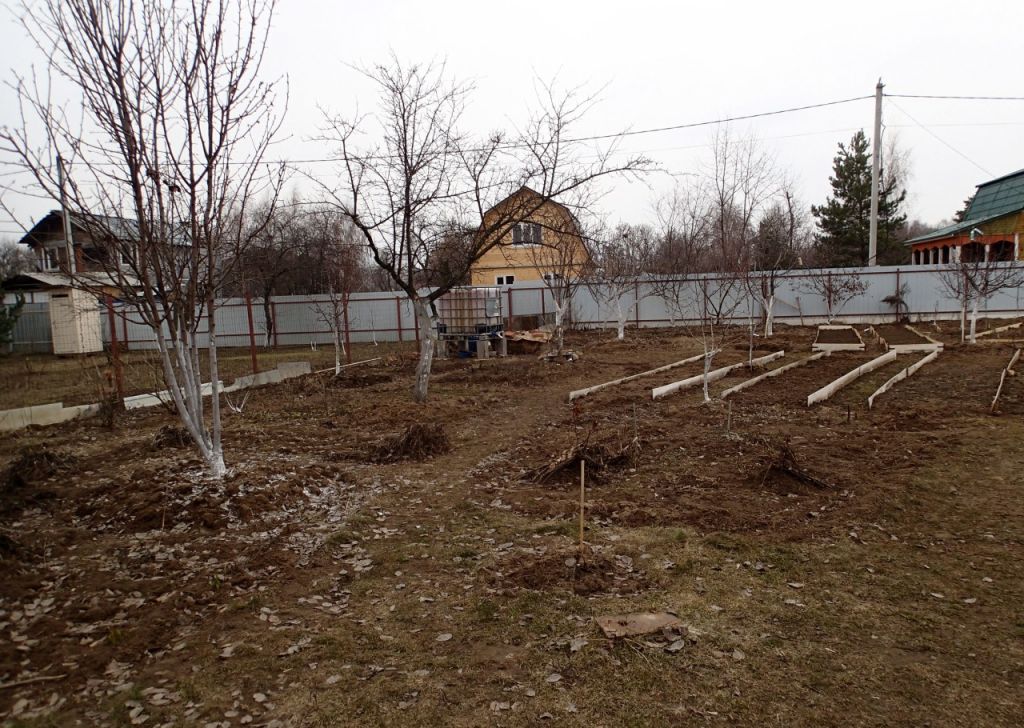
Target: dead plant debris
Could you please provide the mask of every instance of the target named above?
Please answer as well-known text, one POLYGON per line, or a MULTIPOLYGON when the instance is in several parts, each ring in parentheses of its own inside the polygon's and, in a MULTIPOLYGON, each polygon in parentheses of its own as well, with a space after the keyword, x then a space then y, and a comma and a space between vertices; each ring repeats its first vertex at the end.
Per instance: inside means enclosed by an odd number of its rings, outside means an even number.
POLYGON ((386 463, 404 460, 424 460, 437 455, 445 454, 451 450, 451 444, 443 426, 438 423, 412 423, 401 434, 387 439, 375 448, 374 461, 386 463))

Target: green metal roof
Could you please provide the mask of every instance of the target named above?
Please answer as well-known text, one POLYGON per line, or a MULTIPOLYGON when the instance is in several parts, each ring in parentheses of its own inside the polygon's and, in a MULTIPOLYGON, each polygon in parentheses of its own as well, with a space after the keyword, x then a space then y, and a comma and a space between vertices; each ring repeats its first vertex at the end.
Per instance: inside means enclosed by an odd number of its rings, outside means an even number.
POLYGON ((908 240, 905 245, 952 236, 986 222, 1024 210, 1024 168, 979 185, 962 222, 947 226, 921 236, 908 240))
POLYGON ((979 185, 964 220, 1003 215, 1019 211, 1024 208, 1024 169, 979 185))
POLYGON ((908 240, 904 244, 909 245, 920 242, 948 237, 952 236, 964 231, 968 231, 980 224, 994 220, 1007 214, 1013 214, 1012 213, 1002 213, 980 218, 968 218, 961 222, 950 225, 908 240))

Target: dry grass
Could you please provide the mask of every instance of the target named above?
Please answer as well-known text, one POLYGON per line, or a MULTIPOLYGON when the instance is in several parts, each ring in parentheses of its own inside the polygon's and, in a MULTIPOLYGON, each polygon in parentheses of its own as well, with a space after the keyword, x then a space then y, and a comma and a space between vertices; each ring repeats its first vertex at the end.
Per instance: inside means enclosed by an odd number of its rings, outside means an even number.
MULTIPOLYGON (((851 362, 821 360, 735 397, 728 432, 722 409, 701 405, 699 392, 632 408, 638 397, 610 391, 588 398, 575 414, 564 396, 572 389, 679 358, 670 338, 646 333, 623 346, 592 334, 571 342, 585 357, 512 396, 483 377, 434 383, 430 417, 445 424, 452 451, 425 461, 374 465, 336 458, 339 451, 421 420, 424 410, 408 401, 409 372, 362 387, 305 388, 298 383, 255 390, 244 415, 227 418, 226 449, 235 472, 222 493, 169 512, 168 530, 135 524, 143 507, 162 504, 159 489, 194 488, 195 456, 150 448, 154 431, 172 420, 158 411, 139 416, 107 441, 84 424, 22 434, 19 447, 45 441, 68 448, 94 476, 47 482, 61 497, 2 526, 19 548, 46 552, 45 562, 11 556, 0 608, 9 612, 51 590, 61 574, 74 574, 74 591, 64 590, 57 611, 25 632, 42 643, 25 654, 0 647, 4 665, 44 670, 73 658, 79 665, 60 689, 70 700, 45 722, 120 725, 137 697, 155 724, 191 713, 200 724, 252 715, 257 725, 276 718, 297 726, 377 725, 532 726, 550 716, 557 725, 1017 725, 1023 696, 1024 500, 1020 499, 1024 390, 1013 380, 1000 418, 985 413, 1005 358, 1002 348, 951 349, 868 411, 859 398, 839 405, 805 409, 799 400, 851 362), (636 410, 644 444, 635 461, 588 491, 589 568, 574 564, 573 488, 525 482, 524 472, 564 451, 575 419, 631 429, 636 410), (605 640, 592 619, 603 614, 671 610, 688 626, 686 646, 669 653, 661 640, 605 640), (830 489, 759 483, 765 454, 753 435, 787 442, 793 460, 830 483, 830 489), (147 599, 124 625, 105 628, 94 647, 66 630, 114 617, 133 591, 147 599), (132 687, 116 692, 108 686, 110 660, 129 665, 132 687), (328 486, 346 487, 353 504, 337 519, 330 513, 337 500, 328 486), (151 689, 174 689, 179 701, 159 707, 144 700, 151 689), (230 518, 230 528, 198 522, 201 507, 230 518), (174 549, 174 558, 154 563, 148 548, 174 549), (323 510, 306 505, 307 493, 323 488, 323 510)), ((54 687, 41 685, 0 694, 0 715, 20 696, 45 704, 54 687)), ((812 331, 784 332, 787 351, 807 350, 812 331)), ((0 458, 14 455, 14 445, 0 445, 0 458)))

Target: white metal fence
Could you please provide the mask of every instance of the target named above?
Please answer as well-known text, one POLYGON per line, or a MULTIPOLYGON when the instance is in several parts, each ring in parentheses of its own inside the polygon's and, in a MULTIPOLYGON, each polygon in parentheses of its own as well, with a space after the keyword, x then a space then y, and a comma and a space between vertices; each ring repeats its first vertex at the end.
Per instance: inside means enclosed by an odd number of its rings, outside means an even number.
MULTIPOLYGON (((251 340, 259 346, 289 346, 331 343, 333 337, 328 322, 329 296, 274 296, 265 306, 263 300, 223 299, 217 302, 218 343, 222 346, 248 346, 251 340)), ((917 266, 909 267, 880 267, 857 270, 866 289, 839 308, 836 316, 844 321, 868 323, 893 320, 897 311, 882 300, 903 288, 906 313, 914 320, 949 319, 959 317, 959 302, 946 291, 941 280, 942 266, 917 266)), ((399 292, 353 293, 347 312, 347 338, 353 342, 413 341, 417 336, 413 309, 405 295, 399 292)), ((655 281, 647 279, 624 294, 623 304, 629 311, 628 322, 630 326, 653 327, 683 323, 700 319, 701 287, 718 285, 714 276, 697 276, 674 287, 679 295, 679 305, 669 306, 655 281)), ((823 297, 810 291, 809 281, 814 277, 850 275, 851 268, 815 271, 801 270, 783 274, 778 287, 774 312, 776 323, 818 324, 828 317, 823 297)), ((550 292, 538 281, 507 286, 502 292, 503 316, 514 324, 550 314, 554 309, 550 292)), ((51 344, 47 304, 27 304, 15 328, 13 349, 25 351, 49 351, 51 344)), ((608 304, 602 305, 591 289, 581 286, 573 298, 571 313, 574 325, 588 327, 615 326, 615 315, 608 304)), ((152 332, 125 306, 117 305, 113 320, 118 340, 133 349, 155 348, 152 332)), ((998 292, 982 305, 982 314, 993 318, 1021 315, 1024 287, 998 292)), ((732 294, 740 297, 737 304, 728 317, 737 324, 762 317, 762 308, 756 298, 737 286, 732 294)), ((104 314, 104 339, 110 340, 110 317, 104 314)))

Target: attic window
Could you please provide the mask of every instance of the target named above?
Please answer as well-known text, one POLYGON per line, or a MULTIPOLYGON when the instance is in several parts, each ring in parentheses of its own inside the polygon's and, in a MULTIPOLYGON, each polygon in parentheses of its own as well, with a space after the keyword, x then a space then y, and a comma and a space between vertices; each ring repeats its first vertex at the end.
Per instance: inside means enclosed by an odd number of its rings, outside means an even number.
POLYGON ((506 275, 504 276, 496 276, 496 285, 510 285, 514 284, 515 280, 515 275, 506 275))
POLYGON ((542 228, 540 224, 536 223, 518 223, 513 226, 512 232, 513 236, 512 245, 539 245, 542 241, 542 228))

